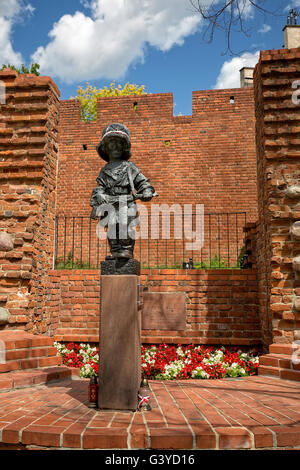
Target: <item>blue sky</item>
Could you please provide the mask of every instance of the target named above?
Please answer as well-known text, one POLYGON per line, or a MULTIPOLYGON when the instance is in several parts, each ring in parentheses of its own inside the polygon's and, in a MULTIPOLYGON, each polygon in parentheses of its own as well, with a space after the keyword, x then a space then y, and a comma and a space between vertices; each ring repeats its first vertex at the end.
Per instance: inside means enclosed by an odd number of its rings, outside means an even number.
MULTIPOLYGON (((277 15, 264 16, 254 10, 245 12, 245 26, 251 29, 249 38, 237 32, 232 35, 232 48, 237 55, 224 54, 226 47, 223 33, 217 32, 212 44, 205 43, 202 36, 203 28, 199 14, 194 12, 188 0, 50 0, 0 0, 0 63, 27 64, 37 60, 41 65, 41 73, 52 77, 61 91, 61 99, 67 99, 75 95, 78 85, 85 86, 87 81, 94 86, 102 87, 115 80, 116 84, 134 83, 145 86, 148 93, 172 92, 174 99, 174 114, 191 114, 192 91, 216 88, 229 88, 239 86, 239 70, 243 65, 255 66, 259 50, 280 49, 283 45, 283 29, 289 7, 300 7, 300 0, 265 0, 265 7, 277 11, 277 15)), ((248 0, 238 0, 242 3, 248 0)))

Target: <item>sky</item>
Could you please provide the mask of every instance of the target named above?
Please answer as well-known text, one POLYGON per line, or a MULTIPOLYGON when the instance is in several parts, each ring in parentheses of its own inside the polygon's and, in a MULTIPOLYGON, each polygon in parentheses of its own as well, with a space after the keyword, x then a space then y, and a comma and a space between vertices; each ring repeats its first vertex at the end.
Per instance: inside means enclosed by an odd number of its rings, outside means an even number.
MULTIPOLYGON (((239 70, 244 66, 252 67, 257 63, 260 50, 279 49, 283 47, 283 29, 290 8, 297 8, 300 14, 300 0, 265 0, 263 6, 276 14, 266 15, 249 6, 249 0, 239 0, 243 10, 243 20, 247 35, 233 30, 231 41, 233 54, 226 52, 226 38, 221 30, 216 31, 213 41, 209 44, 203 36, 206 24, 192 6, 189 0, 0 0, 0 64, 29 65, 33 62, 40 63, 40 74, 52 76, 61 93, 61 100, 76 96, 78 86, 86 87, 87 82, 99 89, 114 82, 123 86, 127 82, 145 86, 146 93, 173 93, 174 115, 189 115, 192 111, 192 91, 240 87, 239 70)), ((202 0, 207 4, 223 2, 220 0, 202 0)))

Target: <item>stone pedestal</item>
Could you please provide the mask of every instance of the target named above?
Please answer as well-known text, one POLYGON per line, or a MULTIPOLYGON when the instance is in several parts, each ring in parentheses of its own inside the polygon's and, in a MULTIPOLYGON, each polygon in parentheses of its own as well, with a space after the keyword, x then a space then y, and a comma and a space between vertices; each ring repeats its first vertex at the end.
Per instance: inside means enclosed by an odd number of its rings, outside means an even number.
POLYGON ((140 276, 140 264, 137 260, 130 258, 132 259, 107 259, 101 263, 101 275, 114 275, 118 274, 129 275, 135 275, 140 276))
POLYGON ((100 345, 99 384, 98 407, 102 409, 131 410, 136 410, 138 405, 138 391, 141 379, 141 325, 140 312, 138 308, 138 276, 122 274, 123 275, 101 275, 100 345))

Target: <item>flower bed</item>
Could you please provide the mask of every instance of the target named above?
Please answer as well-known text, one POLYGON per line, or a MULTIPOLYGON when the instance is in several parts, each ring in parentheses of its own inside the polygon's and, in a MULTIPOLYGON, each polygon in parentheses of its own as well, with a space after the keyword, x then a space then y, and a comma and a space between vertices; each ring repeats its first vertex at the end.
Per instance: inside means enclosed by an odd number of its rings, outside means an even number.
POLYGON ((80 368, 80 376, 83 378, 88 378, 98 374, 99 366, 99 347, 92 347, 88 344, 79 343, 68 343, 66 346, 58 342, 54 342, 54 345, 57 349, 57 355, 62 355, 63 364, 67 366, 76 368, 80 368))
POLYGON ((188 345, 190 346, 170 346, 163 344, 158 346, 142 347, 142 368, 145 376, 161 380, 180 379, 209 379, 229 377, 239 377, 253 375, 257 374, 257 369, 259 362, 258 356, 255 355, 256 351, 244 353, 236 347, 233 353, 223 347, 218 349, 211 347, 188 345))
MULTIPOLYGON (((255 375, 259 364, 259 360, 256 349, 246 353, 236 348, 231 351, 223 347, 218 348, 192 345, 186 346, 172 346, 164 344, 156 346, 142 346, 141 354, 142 360, 142 373, 144 377, 161 380, 184 379, 212 379, 230 377, 239 377, 255 375)), ((60 354, 63 359, 63 364, 72 367, 80 368, 80 376, 84 379, 98 374, 99 364, 99 348, 84 344, 69 343, 65 346, 55 341, 59 356, 60 354)))

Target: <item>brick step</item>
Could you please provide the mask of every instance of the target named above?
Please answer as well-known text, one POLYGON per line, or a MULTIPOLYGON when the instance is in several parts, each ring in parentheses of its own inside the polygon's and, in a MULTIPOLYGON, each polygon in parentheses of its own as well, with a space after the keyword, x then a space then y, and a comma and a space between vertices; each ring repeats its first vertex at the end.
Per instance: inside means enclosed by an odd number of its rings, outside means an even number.
POLYGON ((0 360, 0 373, 4 373, 27 369, 39 369, 45 367, 57 366, 61 365, 62 360, 61 357, 57 356, 57 350, 53 345, 54 339, 46 336, 30 334, 21 330, 2 330, 0 333, 0 349, 1 353, 0 360))
MULTIPOLYGON (((148 344, 157 344, 161 343, 174 344, 194 344, 221 345, 228 346, 226 345, 243 346, 252 346, 261 347, 261 339, 245 338, 233 338, 235 339, 208 337, 210 338, 200 338, 195 330, 195 336, 183 337, 180 338, 175 334, 171 336, 165 335, 161 332, 155 336, 152 332, 149 334, 145 334, 146 330, 142 330, 141 343, 148 344)), ((87 334, 83 333, 77 334, 74 333, 70 334, 70 328, 64 332, 61 328, 54 337, 54 340, 63 343, 73 342, 78 343, 90 343, 99 344, 99 334, 87 334)), ((254 333, 260 334, 260 330, 253 330, 254 333)))
POLYGON ((278 344, 274 343, 269 346, 269 354, 260 356, 258 371, 258 375, 267 375, 289 380, 300 381, 300 362, 300 349, 298 344, 278 344))
MULTIPOLYGON (((263 366, 270 366, 279 368, 284 369, 288 369, 300 371, 300 364, 296 363, 295 360, 292 355, 284 354, 266 354, 268 355, 264 355, 260 356, 259 360, 259 364, 263 366)), ((300 360, 300 356, 296 359, 300 360)))
POLYGON ((8 372, 4 374, 0 375, 0 392, 8 391, 27 387, 31 387, 52 382, 55 382, 67 379, 75 379, 79 378, 79 369, 72 368, 64 366, 54 367, 45 368, 37 370, 25 370, 14 372, 8 372))
POLYGON ((66 342, 87 343, 85 342, 92 343, 99 343, 99 333, 95 334, 90 334, 83 332, 79 334, 70 334, 70 329, 66 329, 64 332, 62 329, 55 335, 54 340, 60 342, 66 342))
MULTIPOLYGON (((274 343, 274 344, 269 345, 269 353, 276 354, 292 355, 296 348, 296 346, 295 345, 294 348, 292 344, 278 344, 274 343)), ((299 346, 299 345, 297 346, 298 348, 299 346)))
MULTIPOLYGON (((261 376, 271 376, 287 380, 300 381, 300 369, 296 370, 295 369, 278 367, 278 366, 265 365, 260 363, 260 364, 258 368, 258 375, 261 376)), ((259 359, 261 360, 263 356, 259 359)))
POLYGON ((235 379, 234 383, 223 379, 206 380, 159 381, 149 380, 152 411, 127 412, 88 408, 88 379, 75 381, 67 380, 57 385, 44 385, 0 393, 2 415, 0 423, 0 450, 35 449, 52 450, 126 449, 134 451, 145 449, 158 453, 162 448, 176 453, 179 449, 207 450, 246 449, 269 450, 300 449, 299 402, 300 383, 262 377, 253 376, 235 379), (230 393, 233 403, 237 403, 242 393, 244 405, 243 413, 229 406, 223 401, 224 391, 230 393), (260 405, 258 410, 252 410, 251 419, 245 410, 253 408, 253 395, 260 405), (212 398, 208 407, 207 393, 212 398), (207 418, 203 422, 203 415, 207 418))

